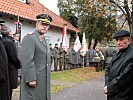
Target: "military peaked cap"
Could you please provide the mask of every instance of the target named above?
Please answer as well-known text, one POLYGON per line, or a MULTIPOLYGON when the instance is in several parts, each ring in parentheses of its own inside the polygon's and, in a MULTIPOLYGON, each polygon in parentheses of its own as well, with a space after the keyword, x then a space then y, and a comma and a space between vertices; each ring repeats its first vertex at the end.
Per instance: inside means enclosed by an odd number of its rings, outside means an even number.
POLYGON ((52 17, 50 15, 46 14, 40 14, 36 16, 38 22, 48 24, 50 24, 52 20, 52 17))
POLYGON ((129 32, 125 30, 121 30, 117 31, 114 35, 113 38, 122 37, 130 37, 130 32, 129 32))

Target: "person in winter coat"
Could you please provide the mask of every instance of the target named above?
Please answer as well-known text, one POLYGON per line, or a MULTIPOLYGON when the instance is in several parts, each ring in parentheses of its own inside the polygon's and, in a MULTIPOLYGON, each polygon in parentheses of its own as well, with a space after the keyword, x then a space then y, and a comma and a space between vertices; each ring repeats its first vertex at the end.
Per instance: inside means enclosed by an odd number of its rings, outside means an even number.
POLYGON ((119 30, 113 36, 116 41, 118 50, 120 50, 116 53, 115 53, 109 65, 105 70, 105 83, 104 92, 107 96, 107 100, 132 100, 133 92, 133 49, 130 44, 131 43, 130 34, 128 31, 124 30, 119 30))
POLYGON ((94 64, 94 61, 95 51, 92 47, 92 45, 89 50, 87 52, 87 57, 89 61, 89 66, 91 66, 91 68, 94 64))
POLYGON ((8 60, 8 69, 9 79, 10 93, 10 100, 11 100, 12 96, 12 90, 17 88, 18 84, 18 69, 22 68, 21 67, 21 63, 18 57, 17 49, 13 41, 12 32, 11 34, 11 29, 6 25, 2 25, 1 31, 2 37, 2 42, 5 48, 7 54, 8 60))
POLYGON ((55 44, 55 48, 54 46, 53 51, 54 64, 54 71, 57 71, 58 69, 59 62, 60 56, 60 52, 58 46, 58 44, 55 44))
POLYGON ((50 23, 52 20, 51 16, 50 16, 47 14, 39 14, 39 15, 35 17, 37 18, 36 29, 32 32, 31 32, 24 36, 21 46, 20 53, 20 57, 22 64, 22 72, 21 87, 20 100, 51 100, 50 91, 50 52, 49 45, 46 40, 45 35, 45 34, 48 30, 50 23))
POLYGON ((0 19, 0 100, 10 100, 9 84, 9 80, 8 69, 8 61, 6 51, 2 42, 2 38, 1 29, 2 25, 6 22, 5 21, 0 19))
POLYGON ((117 51, 117 50, 113 43, 111 43, 105 48, 104 52, 105 62, 105 67, 108 66, 113 56, 117 51))

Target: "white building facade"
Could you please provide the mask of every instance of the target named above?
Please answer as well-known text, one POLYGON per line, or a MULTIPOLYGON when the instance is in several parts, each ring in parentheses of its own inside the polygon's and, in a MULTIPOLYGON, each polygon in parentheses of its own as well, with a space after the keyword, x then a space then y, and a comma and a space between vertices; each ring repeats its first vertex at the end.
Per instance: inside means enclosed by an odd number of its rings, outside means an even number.
MULTIPOLYGON (((54 45, 57 43, 59 46, 61 42, 62 44, 62 29, 60 28, 56 28, 52 26, 51 25, 48 31, 45 35, 47 40, 48 40, 49 44, 51 43, 54 48, 54 45)), ((35 26, 35 22, 34 21, 30 21, 23 19, 25 20, 20 21, 21 25, 22 23, 21 30, 21 41, 23 39, 24 35, 28 33, 28 32, 32 32, 34 30, 35 26)), ((16 19, 11 18, 8 16, 3 16, 1 17, 0 18, 4 20, 5 20, 7 25, 9 25, 9 27, 11 28, 13 35, 16 31, 16 23, 15 25, 16 19)), ((67 42, 69 48, 69 44, 70 34, 71 33, 67 32, 67 42)))

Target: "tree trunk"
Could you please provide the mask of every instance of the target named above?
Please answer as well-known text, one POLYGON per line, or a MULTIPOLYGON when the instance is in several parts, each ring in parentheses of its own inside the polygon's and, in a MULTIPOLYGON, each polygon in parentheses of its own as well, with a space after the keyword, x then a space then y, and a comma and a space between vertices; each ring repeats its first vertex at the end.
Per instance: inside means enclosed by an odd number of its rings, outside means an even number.
POLYGON ((129 26, 130 26, 131 39, 131 44, 133 47, 133 0, 132 0, 131 5, 132 3, 132 7, 131 18, 131 22, 129 26))
POLYGON ((94 45, 93 49, 95 49, 97 45, 98 41, 96 39, 94 45))
POLYGON ((88 47, 90 50, 91 42, 91 38, 89 42, 89 47, 88 47))
POLYGON ((131 38, 131 44, 133 47, 133 22, 130 28, 131 38))

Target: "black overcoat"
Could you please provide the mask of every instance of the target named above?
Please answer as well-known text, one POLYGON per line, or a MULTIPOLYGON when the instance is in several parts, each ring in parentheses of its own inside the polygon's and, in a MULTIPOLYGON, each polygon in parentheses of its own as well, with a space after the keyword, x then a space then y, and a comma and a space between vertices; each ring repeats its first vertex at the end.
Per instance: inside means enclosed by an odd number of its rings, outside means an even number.
POLYGON ((0 39, 0 100, 9 100, 10 93, 9 90, 9 86, 8 71, 8 62, 6 52, 4 47, 1 41, 1 37, 0 39))
POLYGON ((21 64, 17 54, 17 50, 15 45, 11 37, 10 37, 5 34, 5 36, 4 34, 2 40, 4 47, 5 47, 8 59, 8 65, 9 79, 10 89, 14 89, 17 88, 18 78, 18 69, 22 68, 21 67, 21 64))
POLYGON ((114 55, 110 64, 106 69, 105 72, 105 84, 107 87, 108 93, 107 100, 132 100, 133 96, 133 48, 130 46, 128 46, 125 50, 121 51, 119 51, 114 55))

